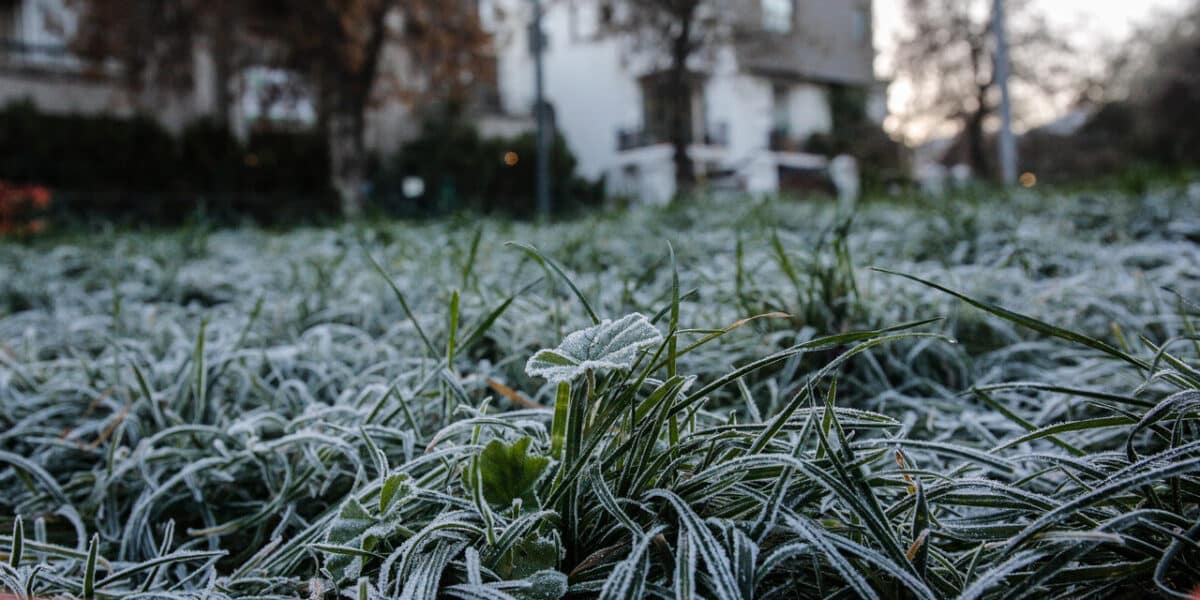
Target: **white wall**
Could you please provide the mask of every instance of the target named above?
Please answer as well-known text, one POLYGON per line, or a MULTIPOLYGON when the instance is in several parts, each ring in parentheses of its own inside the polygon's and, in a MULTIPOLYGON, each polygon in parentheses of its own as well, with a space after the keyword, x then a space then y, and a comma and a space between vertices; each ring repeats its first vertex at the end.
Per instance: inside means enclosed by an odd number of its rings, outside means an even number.
POLYGON ((64 50, 77 28, 77 15, 61 0, 19 0, 14 7, 12 18, 12 31, 0 33, 6 37, 10 36, 14 41, 34 47, 37 51, 19 56, 23 65, 51 67, 70 70, 82 70, 83 62, 72 56, 55 50, 64 50))
MULTIPOLYGON (((623 50, 616 39, 595 39, 597 16, 594 2, 575 0, 575 12, 563 1, 548 6, 544 18, 544 29, 549 37, 545 62, 546 94, 555 109, 558 125, 573 153, 578 157, 581 175, 591 178, 603 176, 617 165, 617 129, 639 127, 641 119, 641 94, 636 78, 623 63, 623 50)), ((531 17, 528 0, 493 0, 492 4, 502 7, 504 17, 497 22, 499 50, 500 94, 506 112, 517 115, 531 115, 534 103, 534 64, 530 53, 527 25, 531 17)))
POLYGON ((8 74, 0 73, 0 107, 13 102, 29 100, 41 110, 54 113, 111 114, 127 115, 131 113, 131 107, 124 94, 111 85, 101 82, 75 81, 64 83, 60 81, 48 81, 44 78, 19 74, 8 74))
MULTIPOLYGON (((632 56, 626 41, 598 35, 599 0, 563 0, 545 3, 544 29, 549 39, 545 58, 546 92, 556 111, 558 127, 578 160, 580 173, 589 178, 607 177, 610 193, 630 193, 647 202, 665 201, 674 194, 674 170, 670 149, 665 144, 618 153, 617 134, 621 130, 644 128, 639 76, 656 70, 651 56, 632 56)), ((725 148, 693 147, 692 158, 702 163, 715 162, 722 169, 734 169, 744 189, 753 193, 772 193, 778 190, 778 165, 785 161, 808 163, 820 158, 799 154, 783 156, 769 151, 769 137, 773 123, 773 85, 770 79, 748 73, 739 67, 737 53, 730 47, 717 52, 710 63, 698 59, 694 69, 710 74, 703 91, 708 126, 726 124, 730 135, 725 148)), ((497 42, 500 95, 505 111, 513 115, 530 116, 534 101, 534 67, 528 37, 531 8, 528 0, 484 0, 481 9, 485 25, 495 32, 497 42)), ((796 82, 791 86, 786 100, 791 133, 798 139, 833 129, 827 86, 796 82)))
MULTIPOLYGON (((558 126, 579 161, 580 174, 590 178, 607 177, 612 193, 635 192, 648 202, 666 201, 674 192, 674 170, 670 149, 664 146, 618 153, 618 131, 643 129, 643 99, 638 77, 654 69, 647 57, 631 56, 626 40, 598 36, 599 13, 597 0, 569 0, 548 5, 544 17, 544 29, 549 37, 545 60, 546 94, 555 107, 558 126)), ((765 149, 770 117, 770 86, 757 79, 738 74, 733 51, 720 53, 704 91, 709 125, 727 123, 730 134, 730 148, 710 156, 696 156, 701 160, 715 160, 728 166, 735 162, 742 166, 754 188, 775 189, 774 169, 752 163, 765 149)), ((485 20, 490 20, 497 32, 501 96, 506 112, 529 115, 534 101, 534 69, 526 27, 531 16, 527 0, 491 0, 500 11, 484 9, 485 20)))
POLYGON ((733 52, 727 50, 719 54, 705 91, 710 122, 728 122, 730 135, 725 164, 725 168, 735 168, 746 189, 754 193, 769 192, 778 189, 778 177, 768 150, 769 133, 772 125, 772 86, 768 80, 739 72, 733 52))
POLYGON ((833 126, 833 119, 830 105, 828 88, 821 85, 809 83, 802 83, 790 86, 788 93, 789 130, 793 138, 801 141, 805 140, 814 133, 829 133, 833 126))
POLYGON ((62 0, 22 0, 17 11, 18 16, 17 31, 19 42, 42 45, 65 45, 74 33, 77 21, 74 11, 68 8, 62 0))

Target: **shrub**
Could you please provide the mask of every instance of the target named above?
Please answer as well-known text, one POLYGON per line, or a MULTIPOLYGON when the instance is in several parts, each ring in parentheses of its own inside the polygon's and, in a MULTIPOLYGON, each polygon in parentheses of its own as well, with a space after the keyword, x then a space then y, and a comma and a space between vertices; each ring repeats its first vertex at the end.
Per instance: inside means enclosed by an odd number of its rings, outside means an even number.
POLYGON ((890 138, 879 126, 869 123, 862 123, 829 133, 815 133, 808 138, 804 145, 805 151, 828 156, 845 154, 857 158, 865 191, 878 190, 890 183, 906 180, 908 168, 908 159, 907 152, 903 145, 890 138))
POLYGON ((0 109, 0 178, 22 184, 48 185, 59 192, 55 216, 67 219, 105 218, 139 223, 176 224, 199 212, 224 222, 249 217, 266 224, 335 213, 337 204, 328 186, 328 159, 321 136, 312 133, 254 132, 244 145, 223 126, 208 119, 192 123, 176 138, 148 116, 122 117, 53 114, 40 113, 31 103, 21 102, 0 109))
POLYGON ((238 189, 242 183, 245 150, 228 128, 211 119, 201 119, 190 124, 182 133, 179 144, 182 183, 190 189, 227 192, 238 189))
POLYGON ((103 116, 51 115, 39 112, 32 104, 25 102, 10 105, 0 110, 0 178, 20 183, 36 183, 58 188, 100 190, 123 190, 135 192, 167 191, 174 176, 176 157, 175 143, 167 132, 149 118, 139 117, 124 119, 103 116))
MULTIPOLYGON (((420 135, 384 164, 375 178, 376 202, 388 211, 409 215, 432 215, 466 209, 523 217, 533 216, 536 206, 536 140, 534 135, 527 134, 512 138, 491 139, 482 137, 474 127, 452 116, 428 120, 423 126, 420 135), (425 192, 417 198, 405 198, 402 187, 406 177, 420 177, 425 183, 425 192)), ((555 137, 551 162, 553 176, 552 191, 555 212, 563 213, 598 204, 605 198, 602 182, 589 182, 576 175, 577 161, 560 135, 555 137)))

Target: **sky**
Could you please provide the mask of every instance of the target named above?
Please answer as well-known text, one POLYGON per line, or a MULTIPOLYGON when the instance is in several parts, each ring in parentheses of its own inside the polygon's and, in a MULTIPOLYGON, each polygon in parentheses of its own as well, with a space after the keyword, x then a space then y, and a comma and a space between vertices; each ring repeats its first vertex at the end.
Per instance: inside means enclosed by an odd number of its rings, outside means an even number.
MULTIPOLYGON (((1120 40, 1129 35, 1137 25, 1151 21, 1156 14, 1176 12, 1188 4, 1190 0, 1035 0, 1036 4, 1051 21, 1073 34, 1080 45, 1110 43, 1120 40)), ((893 81, 889 96, 889 109, 894 116, 904 114, 909 98, 905 81, 890 72, 890 54, 895 46, 894 38, 904 27, 902 6, 905 0, 874 0, 876 46, 880 50, 876 69, 880 77, 893 81)), ((893 116, 887 124, 891 133, 902 135, 915 143, 946 132, 931 129, 929 124, 908 122, 893 116)), ((1048 121, 1058 116, 1052 113, 1058 109, 1047 109, 1045 115, 1039 115, 1040 120, 1048 121)))

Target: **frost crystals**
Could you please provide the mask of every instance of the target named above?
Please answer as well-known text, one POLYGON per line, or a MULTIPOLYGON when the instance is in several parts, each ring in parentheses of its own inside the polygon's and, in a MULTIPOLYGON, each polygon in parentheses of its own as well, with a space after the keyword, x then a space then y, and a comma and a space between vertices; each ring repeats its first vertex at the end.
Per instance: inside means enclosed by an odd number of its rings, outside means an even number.
POLYGON ((557 348, 540 350, 526 364, 526 373, 532 377, 542 377, 554 384, 572 380, 589 370, 612 370, 632 368, 641 350, 662 343, 663 336, 643 315, 635 313, 614 321, 607 320, 595 326, 569 334, 557 348))

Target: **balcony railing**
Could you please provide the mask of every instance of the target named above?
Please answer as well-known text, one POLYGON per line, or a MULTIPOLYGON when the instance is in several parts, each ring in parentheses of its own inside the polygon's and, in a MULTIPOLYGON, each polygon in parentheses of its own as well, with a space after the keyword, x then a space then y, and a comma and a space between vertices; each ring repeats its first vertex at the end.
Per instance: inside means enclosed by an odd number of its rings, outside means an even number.
MULTIPOLYGON (((617 133, 617 144, 620 152, 656 145, 670 143, 670 136, 660 128, 650 129, 640 128, 638 129, 619 129, 617 133)), ((721 122, 706 126, 699 140, 700 145, 714 147, 727 147, 729 143, 729 128, 728 123, 721 122)), ((694 133, 688 141, 689 145, 696 143, 694 133)))
POLYGON ((81 74, 84 70, 85 64, 63 44, 41 44, 12 39, 0 39, 0 70, 11 71, 46 72, 64 74, 81 74))

